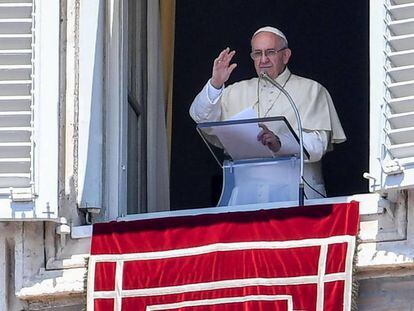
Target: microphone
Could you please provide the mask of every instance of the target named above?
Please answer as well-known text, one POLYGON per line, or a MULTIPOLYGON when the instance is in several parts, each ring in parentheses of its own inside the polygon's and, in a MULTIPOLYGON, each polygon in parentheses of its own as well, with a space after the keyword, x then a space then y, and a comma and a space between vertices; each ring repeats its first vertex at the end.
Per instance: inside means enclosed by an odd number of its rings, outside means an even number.
POLYGON ((259 73, 259 78, 267 81, 280 90, 280 92, 284 94, 287 98, 295 114, 297 125, 299 138, 300 150, 300 169, 299 192, 299 206, 304 206, 304 163, 303 140, 303 132, 302 134, 303 129, 301 120, 299 112, 295 103, 289 93, 277 82, 271 78, 265 70, 264 70, 259 73))

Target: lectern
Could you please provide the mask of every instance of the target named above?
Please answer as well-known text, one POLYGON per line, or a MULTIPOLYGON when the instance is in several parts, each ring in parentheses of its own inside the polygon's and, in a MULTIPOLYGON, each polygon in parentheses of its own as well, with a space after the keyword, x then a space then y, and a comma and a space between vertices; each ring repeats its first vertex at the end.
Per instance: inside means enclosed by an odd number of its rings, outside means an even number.
MULTIPOLYGON (((300 163, 299 156, 300 146, 298 137, 284 116, 249 119, 199 123, 197 129, 211 153, 223 171, 223 182, 222 191, 218 206, 225 206, 299 200, 299 193, 298 188, 300 180, 300 163), (264 125, 281 138, 282 144, 281 150, 274 153, 266 146, 257 141, 257 135, 261 131, 260 124, 264 125)), ((304 150, 305 159, 309 158, 308 152, 304 150)))

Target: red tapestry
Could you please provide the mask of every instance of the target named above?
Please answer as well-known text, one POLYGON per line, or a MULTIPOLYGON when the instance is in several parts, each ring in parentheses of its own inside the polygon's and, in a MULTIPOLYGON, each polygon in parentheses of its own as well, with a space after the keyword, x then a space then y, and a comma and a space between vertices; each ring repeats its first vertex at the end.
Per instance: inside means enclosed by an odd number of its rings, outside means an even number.
POLYGON ((350 310, 352 286, 352 265, 359 220, 358 202, 350 203, 240 212, 228 212, 223 208, 223 213, 94 224, 91 253, 88 270, 88 310, 102 311, 113 310, 131 311, 140 310, 172 310, 176 311, 233 310, 319 310, 350 310))

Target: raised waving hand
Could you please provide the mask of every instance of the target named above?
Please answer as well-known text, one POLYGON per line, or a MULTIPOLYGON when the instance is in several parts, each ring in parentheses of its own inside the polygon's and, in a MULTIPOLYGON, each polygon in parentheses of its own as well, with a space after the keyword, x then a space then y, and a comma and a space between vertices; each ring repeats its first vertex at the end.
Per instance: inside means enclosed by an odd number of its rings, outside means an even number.
POLYGON ((236 68, 237 64, 235 63, 230 64, 231 61, 236 51, 230 51, 230 48, 225 48, 214 61, 213 66, 211 82, 212 86, 218 89, 220 89, 223 85, 229 78, 233 70, 236 68))

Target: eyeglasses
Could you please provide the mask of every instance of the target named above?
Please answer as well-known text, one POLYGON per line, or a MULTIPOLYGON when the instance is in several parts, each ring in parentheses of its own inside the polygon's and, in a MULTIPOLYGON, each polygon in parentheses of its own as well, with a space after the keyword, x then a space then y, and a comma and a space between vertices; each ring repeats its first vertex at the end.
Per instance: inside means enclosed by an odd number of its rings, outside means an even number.
POLYGON ((253 60, 255 60, 259 59, 263 56, 263 52, 266 57, 272 57, 276 56, 276 54, 288 48, 286 47, 284 47, 278 50, 272 49, 268 49, 263 51, 261 50, 256 50, 251 52, 250 55, 253 60))

